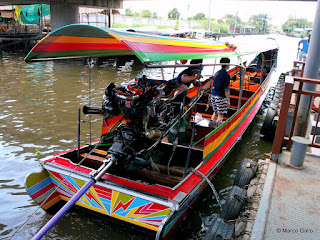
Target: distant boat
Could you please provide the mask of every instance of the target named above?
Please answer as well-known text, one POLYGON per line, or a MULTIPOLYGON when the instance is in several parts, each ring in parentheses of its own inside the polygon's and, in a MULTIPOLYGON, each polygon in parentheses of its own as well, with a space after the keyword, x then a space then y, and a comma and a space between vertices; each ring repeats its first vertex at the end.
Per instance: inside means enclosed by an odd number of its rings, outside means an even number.
MULTIPOLYGON (((212 114, 211 107, 207 108, 211 81, 205 82, 200 86, 188 89, 183 85, 171 87, 172 81, 156 80, 146 76, 119 87, 111 83, 107 86, 102 107, 85 107, 83 111, 87 114, 101 114, 103 124, 101 138, 92 144, 73 149, 66 150, 53 156, 40 160, 41 171, 27 175, 25 186, 28 193, 43 209, 47 210, 61 201, 68 201, 87 183, 91 181, 97 174, 101 175, 75 204, 79 206, 134 225, 154 235, 156 239, 169 238, 208 184, 207 179, 212 180, 257 113, 267 93, 272 73, 275 67, 278 48, 272 40, 260 41, 261 46, 250 44, 236 47, 217 42, 165 37, 138 33, 112 30, 107 31, 86 25, 70 25, 52 33, 33 48, 25 60, 30 61, 65 58, 135 54, 141 61, 155 67, 152 63, 172 60, 218 58, 225 57, 240 57, 247 54, 253 54, 257 56, 255 64, 244 68, 242 64, 233 68, 229 72, 231 79, 230 97, 231 103, 223 124, 215 128, 209 127, 209 120, 212 114), (186 127, 184 117, 188 113, 185 109, 195 115, 192 132, 182 131, 186 138, 179 140, 178 125, 186 127), (184 106, 181 101, 185 94, 192 100, 184 106), (246 70, 246 75, 237 80, 241 68, 246 70), (105 174, 101 168, 107 169, 105 174)), ((199 67, 209 67, 215 64, 198 64, 199 67)), ((166 64, 159 67, 168 67, 166 64)), ((175 65, 171 67, 182 67, 175 65)))

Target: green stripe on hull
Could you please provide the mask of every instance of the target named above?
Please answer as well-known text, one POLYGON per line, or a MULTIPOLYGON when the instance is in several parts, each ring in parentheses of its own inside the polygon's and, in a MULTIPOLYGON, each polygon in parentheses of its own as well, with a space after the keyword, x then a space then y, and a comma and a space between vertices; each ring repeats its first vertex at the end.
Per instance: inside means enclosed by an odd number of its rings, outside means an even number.
POLYGON ((227 142, 232 135, 233 137, 234 132, 239 128, 241 124, 251 112, 254 106, 255 106, 257 102, 257 100, 250 109, 245 115, 242 120, 228 136, 228 137, 224 139, 224 140, 218 147, 205 157, 204 162, 205 163, 216 153, 221 146, 225 144, 226 140, 227 142))
MULTIPOLYGON (((207 140, 217 131, 223 126, 221 125, 213 131, 207 135, 205 136, 205 140, 207 140)), ((234 119, 237 115, 238 114, 235 114, 229 118, 228 117, 228 121, 230 121, 234 119)), ((245 107, 245 105, 243 105, 240 109, 239 111, 241 112, 245 107)), ((256 96, 254 95, 250 98, 255 98, 256 96)), ((260 94, 259 98, 261 95, 262 90, 259 94, 260 94)), ((256 102, 259 100, 257 98, 256 102)), ((249 113, 251 111, 250 109, 249 113)), ((259 89, 258 91, 260 91, 259 89)), ((250 101, 249 99, 248 101, 250 101)), ((255 104, 253 106, 256 104, 255 102, 255 104)))
POLYGON ((217 58, 228 57, 237 56, 238 54, 234 52, 224 52, 204 53, 177 53, 157 52, 146 52, 147 56, 142 52, 138 51, 135 51, 135 53, 142 62, 153 62, 149 60, 151 59, 157 59, 160 61, 167 61, 179 59, 183 60, 184 59, 194 59, 198 58, 200 59, 213 57, 211 58, 217 58))

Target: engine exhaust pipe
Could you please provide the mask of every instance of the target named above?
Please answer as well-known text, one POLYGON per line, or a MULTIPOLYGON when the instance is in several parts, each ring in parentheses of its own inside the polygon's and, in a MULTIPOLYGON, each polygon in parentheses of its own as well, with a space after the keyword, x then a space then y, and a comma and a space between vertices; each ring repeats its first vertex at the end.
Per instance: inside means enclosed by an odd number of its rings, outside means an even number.
POLYGON ((97 115, 102 115, 104 114, 104 110, 103 112, 102 108, 88 106, 84 106, 83 108, 83 112, 84 114, 97 115))
POLYGON ((145 136, 150 139, 160 138, 162 135, 161 131, 159 130, 155 130, 149 129, 145 132, 145 136))

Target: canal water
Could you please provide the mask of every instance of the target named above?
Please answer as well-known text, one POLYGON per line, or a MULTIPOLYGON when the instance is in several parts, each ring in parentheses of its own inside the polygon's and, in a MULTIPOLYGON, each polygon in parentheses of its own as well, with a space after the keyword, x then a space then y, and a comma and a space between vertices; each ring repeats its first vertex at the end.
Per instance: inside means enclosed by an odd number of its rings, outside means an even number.
MULTIPOLYGON (((105 87, 110 82, 120 83, 147 74, 161 76, 157 70, 148 71, 142 68, 137 59, 112 59, 100 61, 90 71, 84 60, 25 63, 22 56, 8 55, 0 58, 0 163, 0 239, 29 239, 52 217, 37 206, 25 191, 24 180, 28 173, 40 171, 38 160, 45 157, 77 146, 77 131, 78 109, 89 103, 89 88, 91 88, 92 106, 100 106, 105 87), (89 85, 89 78, 93 79, 89 85)), ((47 235, 44 239, 146 239, 142 235, 122 226, 81 211, 75 210, 66 214, 47 235)), ((239 143, 235 148, 213 182, 218 191, 221 198, 225 198, 228 191, 232 185, 235 174, 240 162, 244 158, 250 158, 255 160, 268 158, 271 150, 272 143, 262 138, 259 132, 262 124, 265 107, 263 107, 258 114, 239 143)), ((173 239, 200 239, 204 236, 203 223, 208 217, 219 210, 209 187, 192 209, 173 239)), ((280 46, 278 73, 292 69, 292 62, 295 58, 299 39, 282 36, 275 36, 280 46)), ((81 142, 90 142, 88 117, 82 115, 81 136, 81 142)), ((99 138, 101 127, 101 118, 92 116, 92 141, 99 138)), ((165 72, 166 76, 170 78, 172 72, 165 72)))

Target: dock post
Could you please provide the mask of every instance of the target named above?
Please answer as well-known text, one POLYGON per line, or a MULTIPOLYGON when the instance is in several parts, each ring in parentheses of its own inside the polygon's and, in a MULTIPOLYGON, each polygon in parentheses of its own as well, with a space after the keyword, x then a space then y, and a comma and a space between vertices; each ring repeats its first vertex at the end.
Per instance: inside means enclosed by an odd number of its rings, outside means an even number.
POLYGON ((308 139, 303 137, 297 136, 295 136, 290 139, 294 142, 293 143, 292 150, 291 151, 290 162, 289 162, 291 166, 297 168, 301 168, 303 165, 306 153, 307 148, 310 143, 311 145, 311 140, 308 139))
MULTIPOLYGON (((320 41, 320 0, 317 1, 317 6, 314 23, 311 36, 304 73, 303 77, 308 78, 318 79, 320 64, 320 49, 318 45, 320 41)), ((308 104, 311 96, 306 96, 302 95, 298 110, 297 121, 294 134, 298 136, 302 136, 306 117, 309 115, 308 104)), ((314 91, 316 90, 316 84, 311 84, 303 83, 303 90, 314 91)))

